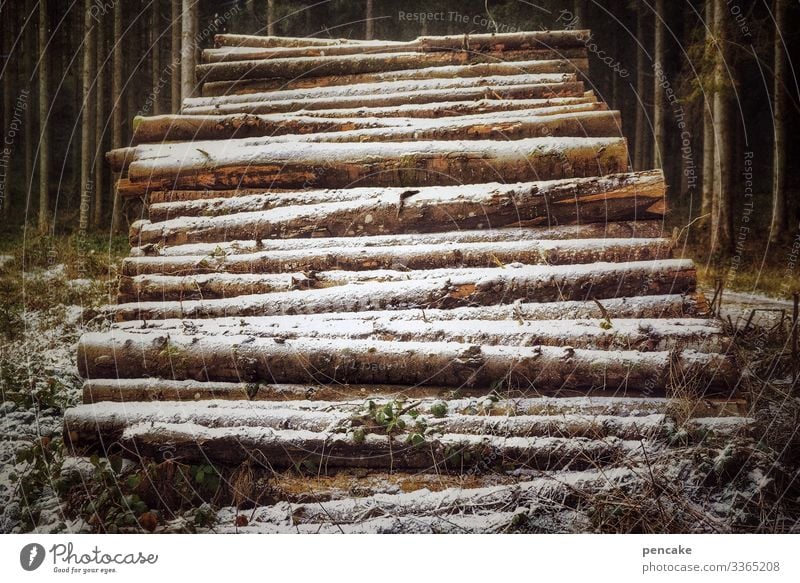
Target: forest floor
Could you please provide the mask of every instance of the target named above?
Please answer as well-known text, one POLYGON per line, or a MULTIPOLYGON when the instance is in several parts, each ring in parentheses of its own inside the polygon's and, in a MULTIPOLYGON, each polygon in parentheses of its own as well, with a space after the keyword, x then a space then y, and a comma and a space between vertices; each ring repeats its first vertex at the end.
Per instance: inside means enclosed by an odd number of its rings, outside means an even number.
MULTIPOLYGON (((239 511, 214 477, 212 468, 178 468, 178 475, 185 470, 186 488, 176 487, 174 513, 153 507, 139 494, 141 475, 132 464, 118 460, 64 458, 61 439, 63 412, 80 399, 81 385, 75 361, 77 339, 84 332, 108 325, 94 317, 97 308, 111 299, 119 261, 127 252, 126 238, 88 240, 79 250, 72 240, 43 241, 4 237, 0 250, 0 500, 0 532, 80 532, 153 530, 175 532, 259 530, 255 516, 283 511, 279 505, 247 510, 250 526, 238 521, 239 511)), ((798 532, 800 523, 800 390, 792 383, 787 342, 788 320, 754 318, 747 330, 742 327, 754 307, 788 307, 785 300, 726 292, 722 314, 730 323, 739 361, 743 364, 750 417, 754 420, 748 431, 722 441, 712 438, 686 444, 671 442, 637 486, 624 492, 610 488, 573 508, 562 508, 538 522, 529 518, 486 525, 486 530, 509 532, 529 531, 660 532, 798 532)), ((494 490, 508 487, 530 477, 512 473, 481 476, 479 481, 408 476, 375 485, 373 478, 358 474, 341 478, 342 484, 289 472, 249 486, 294 491, 298 500, 318 486, 352 496, 353 480, 362 485, 361 495, 387 490, 401 497, 415 484, 434 489, 484 486, 494 490)), ((394 529, 391 517, 385 517, 384 531, 394 529)), ((749 283, 739 288, 751 293, 749 283)))

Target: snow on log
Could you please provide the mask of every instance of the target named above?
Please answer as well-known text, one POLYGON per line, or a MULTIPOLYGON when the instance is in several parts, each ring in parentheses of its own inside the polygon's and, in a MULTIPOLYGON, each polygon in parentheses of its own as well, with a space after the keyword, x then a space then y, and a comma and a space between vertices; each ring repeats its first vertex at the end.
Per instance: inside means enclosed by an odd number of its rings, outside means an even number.
POLYGON ((394 269, 402 272, 449 267, 494 267, 511 263, 556 265, 601 262, 623 262, 671 258, 672 239, 598 239, 526 241, 458 243, 375 246, 361 249, 350 247, 322 247, 317 250, 285 251, 265 251, 228 257, 222 253, 209 257, 186 256, 168 257, 137 257, 124 259, 122 270, 123 275, 132 277, 150 275, 186 276, 204 274, 252 274, 294 272, 314 272, 313 277, 318 277, 320 272, 335 270, 356 271, 382 269, 394 269))
MULTIPOLYGON (((423 53, 406 52, 357 54, 351 55, 262 59, 200 64, 196 67, 198 83, 244 79, 315 77, 349 75, 440 66, 466 65, 477 63, 541 60, 578 59, 587 58, 587 49, 582 46, 568 49, 532 49, 485 53, 476 53, 464 51, 454 51, 423 53)), ((242 54, 247 49, 238 49, 242 54)))
MULTIPOLYGON (((263 406, 261 402, 223 401, 129 403, 123 408, 110 401, 78 406, 65 413, 65 424, 73 443, 87 444, 94 440, 102 439, 112 442, 121 438, 126 428, 146 422, 178 424, 186 423, 210 428, 247 427, 316 432, 345 433, 356 426, 353 421, 354 412, 343 409, 323 410, 303 410, 298 408, 263 406)), ((575 415, 542 415, 494 416, 449 414, 438 418, 422 412, 414 419, 406 417, 411 425, 416 420, 426 424, 431 434, 489 435, 511 437, 575 437, 637 439, 657 436, 670 426, 663 413, 645 416, 575 415)))
MULTIPOLYGON (((497 112, 492 114, 470 115, 449 120, 420 118, 382 117, 328 118, 289 114, 258 115, 244 114, 218 115, 167 115, 139 118, 134 121, 133 144, 219 140, 265 136, 300 135, 395 127, 424 130, 454 124, 466 125, 480 121, 486 124, 493 122, 529 122, 535 116, 537 121, 543 122, 559 114, 571 114, 579 118, 590 112, 600 113, 605 112, 600 103, 578 103, 569 105, 497 112)), ((119 172, 126 164, 126 160, 132 161, 135 156, 135 148, 122 148, 110 152, 105 156, 114 170, 119 172)), ((608 135, 619 132, 617 127, 612 127, 608 135)))
POLYGON ((667 390, 675 380, 691 379, 692 383, 687 389, 713 393, 731 390, 736 380, 734 366, 724 355, 691 350, 655 352, 594 350, 569 347, 535 346, 492 346, 467 343, 304 338, 290 339, 253 337, 244 335, 207 337, 185 334, 144 335, 114 330, 110 332, 83 334, 78 345, 78 369, 83 378, 140 378, 148 376, 180 380, 210 380, 232 382, 391 384, 410 385, 424 384, 454 387, 498 387, 498 379, 503 388, 510 390, 547 390, 638 389, 667 390))
POLYGON ((495 75, 577 73, 588 74, 588 59, 580 59, 562 59, 480 63, 469 65, 444 66, 349 75, 314 77, 303 77, 296 79, 245 79, 229 81, 207 82, 202 85, 202 97, 210 97, 237 94, 245 94, 276 90, 287 90, 391 81, 443 78, 465 78, 495 75))
POLYGON ((129 322, 116 328, 128 333, 154 337, 164 333, 180 333, 190 330, 193 335, 209 337, 216 334, 247 336, 257 338, 332 338, 435 342, 439 341, 514 346, 570 346, 578 348, 636 350, 647 352, 691 348, 714 352, 727 352, 729 343, 718 323, 707 319, 671 319, 657 318, 632 320, 628 319, 538 320, 526 321, 521 318, 501 320, 430 320, 396 318, 391 315, 376 317, 363 313, 348 319, 342 318, 322 321, 302 316, 231 318, 208 320, 165 320, 143 329, 139 323, 129 322))
MULTIPOLYGON (((118 305, 110 308, 117 320, 151 320, 169 318, 208 318, 237 315, 243 316, 386 310, 424 309, 491 305, 517 301, 550 302, 573 300, 603 299, 624 296, 679 294, 694 291, 696 273, 691 260, 662 260, 654 262, 604 263, 585 265, 548 266, 521 266, 515 263, 503 268, 489 268, 434 270, 419 273, 419 279, 402 281, 362 282, 321 289, 302 290, 238 297, 230 299, 191 300, 180 302, 141 302, 118 305)), ((384 271, 384 277, 393 276, 392 272, 384 271)))
MULTIPOLYGON (((311 252, 327 247, 358 248, 456 243, 532 241, 538 240, 663 238, 665 234, 665 228, 661 221, 637 221, 560 225, 540 227, 518 227, 472 230, 460 230, 437 233, 405 234, 348 237, 322 237, 291 239, 247 240, 234 240, 226 242, 197 243, 164 247, 153 245, 132 248, 130 257, 157 257, 198 256, 197 261, 205 257, 209 259, 265 251, 295 251, 304 250, 311 252)), ((327 192, 332 197, 348 191, 316 191, 324 197, 327 192)), ((216 215, 212 208, 208 213, 187 213, 187 215, 207 214, 216 215)), ((256 211, 260 208, 241 208, 240 211, 256 211)), ((269 194, 259 202, 266 204, 269 194)), ((302 196, 302 191, 291 195, 302 196)), ((307 191, 315 196, 315 191, 307 191)))
MULTIPOLYGON (((658 218, 661 213, 648 210, 663 202, 665 187, 661 170, 597 177, 511 184, 478 184, 457 186, 380 190, 368 197, 334 202, 272 208, 267 210, 216 216, 183 217, 156 223, 141 220, 131 226, 130 239, 132 246, 152 243, 175 245, 193 242, 211 242, 228 240, 394 234, 408 232, 432 232, 456 229, 472 229, 633 220, 658 218)), ((543 156, 550 157, 555 146, 546 141, 528 162, 534 164, 543 156)), ((508 155, 488 170, 498 170, 501 164, 505 167, 516 152, 512 148, 508 155)), ((588 149, 594 140, 571 138, 580 142, 583 149, 588 149)), ((601 143, 618 146, 615 140, 600 139, 601 143)))
MULTIPOLYGON (((427 438, 423 447, 414 447, 384 435, 368 434, 364 440, 341 434, 245 427, 209 428, 192 424, 147 423, 126 428, 119 441, 119 449, 124 455, 163 459, 166 445, 170 446, 170 453, 185 462, 212 463, 234 466, 247 460, 273 468, 314 467, 313 472, 324 473, 329 469, 345 468, 429 470, 447 473, 461 473, 467 460, 481 460, 493 454, 498 462, 536 470, 579 469, 618 462, 641 446, 641 442, 608 438, 601 440, 582 438, 533 437, 529 438, 448 434, 427 438)), ((83 444, 70 442, 68 434, 65 441, 74 448, 83 444)), ((101 443, 87 444, 97 450, 101 443)))
POLYGON ((520 85, 506 85, 465 87, 439 90, 435 89, 372 95, 357 95, 345 97, 329 97, 274 101, 267 100, 236 103, 205 105, 181 108, 181 113, 189 115, 207 115, 245 113, 256 114, 267 114, 360 108, 373 108, 440 103, 446 101, 507 100, 522 99, 526 100, 577 97, 584 95, 584 83, 579 81, 571 82, 543 83, 520 85))
POLYGON ((590 31, 570 31, 547 31, 438 37, 428 36, 405 42, 391 41, 369 41, 356 44, 348 43, 325 45, 291 47, 227 45, 203 51, 203 62, 208 63, 284 58, 338 56, 375 53, 464 51, 476 53, 483 52, 502 53, 506 51, 544 50, 561 49, 576 49, 584 46, 584 40, 590 37, 590 31))

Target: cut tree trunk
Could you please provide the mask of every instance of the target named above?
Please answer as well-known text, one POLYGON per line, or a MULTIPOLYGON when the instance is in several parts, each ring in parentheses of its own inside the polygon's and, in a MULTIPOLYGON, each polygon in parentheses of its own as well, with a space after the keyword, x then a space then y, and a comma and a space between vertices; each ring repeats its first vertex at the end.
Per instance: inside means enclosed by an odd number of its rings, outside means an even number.
POLYGON ((350 75, 288 79, 273 78, 261 79, 246 79, 204 83, 201 94, 205 97, 239 94, 248 94, 279 90, 291 90, 318 87, 341 86, 392 81, 444 78, 466 78, 496 75, 588 73, 588 59, 557 59, 555 60, 542 60, 480 63, 469 65, 442 66, 350 75))
MULTIPOLYGON (((485 243, 523 241, 576 239, 611 239, 656 238, 665 237, 664 228, 660 221, 615 222, 516 228, 498 228, 475 230, 457 230, 433 233, 345 237, 325 237, 259 240, 237 240, 226 242, 198 243, 165 247, 150 245, 132 248, 131 258, 153 257, 175 257, 196 256, 198 261, 203 258, 227 257, 264 251, 304 251, 310 253, 319 249, 329 247, 365 249, 371 247, 470 243, 481 242, 485 243)), ((330 191, 337 194, 345 191, 330 191)))
POLYGON ((466 229, 616 221, 657 218, 664 194, 663 174, 659 171, 588 178, 526 183, 514 185, 480 184, 465 186, 419 188, 412 191, 397 189, 381 190, 368 197, 348 201, 303 205, 246 213, 208 217, 184 217, 160 223, 140 221, 131 227, 131 245, 154 243, 174 245, 190 242, 208 242, 241 239, 260 239, 323 236, 375 235, 409 232, 435 232, 455 228, 466 229))
POLYGON ((528 389, 535 387, 544 389, 643 388, 666 391, 675 376, 693 379, 698 388, 712 392, 729 390, 735 382, 734 368, 722 354, 700 354, 695 351, 667 352, 612 351, 543 346, 494 346, 449 342, 405 342, 370 340, 315 339, 306 338, 279 340, 241 336, 204 337, 182 334, 148 336, 115 331, 110 333, 91 333, 83 335, 78 346, 78 367, 83 378, 139 378, 151 376, 180 380, 257 381, 296 383, 427 384, 455 387, 496 387, 499 379, 506 388, 528 389))
MULTIPOLYGON (((300 135, 374 128, 409 127, 441 126, 450 123, 465 123, 477 120, 479 116, 466 116, 452 121, 440 120, 425 122, 413 121, 418 118, 357 116, 349 118, 305 116, 301 114, 275 115, 232 114, 228 115, 165 115, 154 117, 138 117, 133 121, 134 133, 132 143, 136 145, 150 143, 173 142, 187 142, 209 140, 223 140, 292 134, 300 135)), ((542 117, 570 113, 581 119, 581 113, 604 111, 599 103, 578 103, 573 105, 495 112, 482 112, 481 118, 484 123, 499 119, 506 120, 518 118, 520 123, 526 122, 530 116, 542 117)), ((127 150, 123 153, 108 152, 108 159, 112 166, 121 168, 127 160, 133 161, 127 150)), ((609 128, 610 133, 617 128, 609 128)))
POLYGON ((627 171, 628 161, 626 141, 619 138, 533 138, 508 142, 482 141, 367 143, 313 143, 255 144, 252 139, 223 142, 203 142, 190 152, 184 150, 178 156, 170 155, 170 145, 163 145, 164 157, 132 162, 127 175, 134 182, 146 184, 150 190, 161 186, 177 189, 220 188, 288 188, 372 186, 419 186, 490 182, 500 177, 509 182, 520 182, 533 179, 548 180, 608 175, 627 171))
POLYGON ((191 275, 216 273, 245 274, 342 270, 350 271, 405 268, 413 270, 449 267, 486 267, 512 263, 560 265, 575 263, 636 261, 671 258, 672 239, 579 239, 575 240, 453 243, 375 246, 365 248, 322 246, 315 250, 285 251, 266 251, 228 256, 221 252, 218 256, 135 257, 127 258, 123 264, 123 273, 128 276, 164 274, 169 275, 191 275))
POLYGON ((475 63, 489 63, 501 61, 578 59, 587 58, 586 48, 520 50, 491 53, 476 53, 464 51, 425 53, 403 52, 310 57, 263 59, 201 64, 197 66, 197 77, 200 82, 229 81, 243 79, 256 79, 273 78, 294 79, 298 77, 322 77, 361 74, 437 66, 465 65, 475 63))
POLYGON ((428 104, 449 101, 472 101, 484 99, 510 100, 515 99, 548 99, 570 97, 580 97, 584 95, 584 82, 568 82, 489 86, 463 87, 442 90, 436 89, 373 95, 356 95, 344 97, 327 97, 308 99, 269 101, 250 101, 239 103, 233 103, 184 107, 181 112, 188 115, 211 115, 244 113, 259 114, 284 113, 305 110, 316 111, 330 109, 343 109, 428 104))
POLYGON ((226 46, 233 47, 257 47, 261 48, 284 47, 290 48, 295 47, 331 46, 355 44, 360 45, 366 44, 363 40, 349 39, 330 39, 306 37, 261 36, 234 34, 218 34, 214 36, 215 45, 217 48, 226 46))
POLYGON ((231 299, 190 300, 183 302, 143 302, 117 305, 108 309, 117 320, 154 320, 168 318, 212 318, 237 315, 241 316, 321 313, 334 311, 353 312, 378 310, 447 309, 470 306, 487 306, 503 301, 555 302, 569 300, 607 299, 622 296, 677 294, 694 292, 696 271, 692 262, 684 260, 662 260, 654 262, 602 263, 578 266, 508 266, 504 268, 480 268, 457 270, 441 270, 440 274, 428 273, 426 278, 404 281, 386 281, 338 286, 334 288, 303 290, 239 297, 231 299))

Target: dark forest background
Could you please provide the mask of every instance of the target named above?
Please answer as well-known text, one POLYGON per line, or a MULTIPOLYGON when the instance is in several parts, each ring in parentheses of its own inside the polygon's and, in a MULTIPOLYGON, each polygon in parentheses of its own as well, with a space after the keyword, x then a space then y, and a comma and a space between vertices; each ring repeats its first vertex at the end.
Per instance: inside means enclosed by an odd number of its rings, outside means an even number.
MULTIPOLYGON (((571 28, 590 28, 590 86, 613 108, 621 111, 634 169, 664 166, 670 188, 670 228, 691 224, 690 240, 717 260, 737 253, 737 249, 771 240, 790 247, 800 231, 800 173, 796 172, 800 124, 800 99, 795 59, 800 31, 800 4, 783 0, 537 0, 441 0, 337 0, 310 2, 291 0, 196 0, 199 48, 212 47, 214 32, 405 40, 419 36, 571 28), (723 18, 713 19, 715 7, 723 18)), ((180 72, 175 57, 185 5, 171 0, 86 0, 63 1, 5 0, 0 6, 3 57, 2 80, 4 93, 2 166, 4 233, 18 232, 24 224, 50 235, 73 232, 78 226, 82 193, 89 189, 91 230, 108 233, 113 221, 113 180, 101 157, 106 150, 128 143, 134 116, 174 112, 180 90, 180 72)), ((113 226, 120 231, 141 211, 128 207, 113 226)))

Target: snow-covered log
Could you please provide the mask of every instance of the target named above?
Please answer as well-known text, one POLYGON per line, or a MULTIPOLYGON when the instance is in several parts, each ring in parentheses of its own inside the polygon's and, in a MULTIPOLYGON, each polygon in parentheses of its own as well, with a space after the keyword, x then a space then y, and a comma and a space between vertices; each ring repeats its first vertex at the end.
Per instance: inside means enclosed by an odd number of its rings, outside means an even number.
MULTIPOLYGON (((651 219, 659 217, 665 189, 663 175, 659 170, 597 177, 511 184, 480 184, 426 188, 373 190, 371 196, 366 189, 364 198, 324 203, 272 208, 267 210, 216 216, 183 217, 162 222, 139 221, 131 226, 130 237, 132 246, 152 243, 175 245, 193 242, 209 242, 230 240, 394 234, 408 232, 433 232, 457 229, 473 229, 651 219)), ((542 158, 552 163, 557 145, 546 140, 528 163, 535 166, 542 158)), ((510 165, 511 160, 525 154, 511 149, 488 170, 500 170, 496 167, 510 165)), ((582 146, 574 148, 574 157, 591 147, 593 140, 577 139, 582 146)), ((615 140, 597 139, 610 147, 620 147, 615 140)), ((374 169, 377 163, 365 166, 374 169)))

